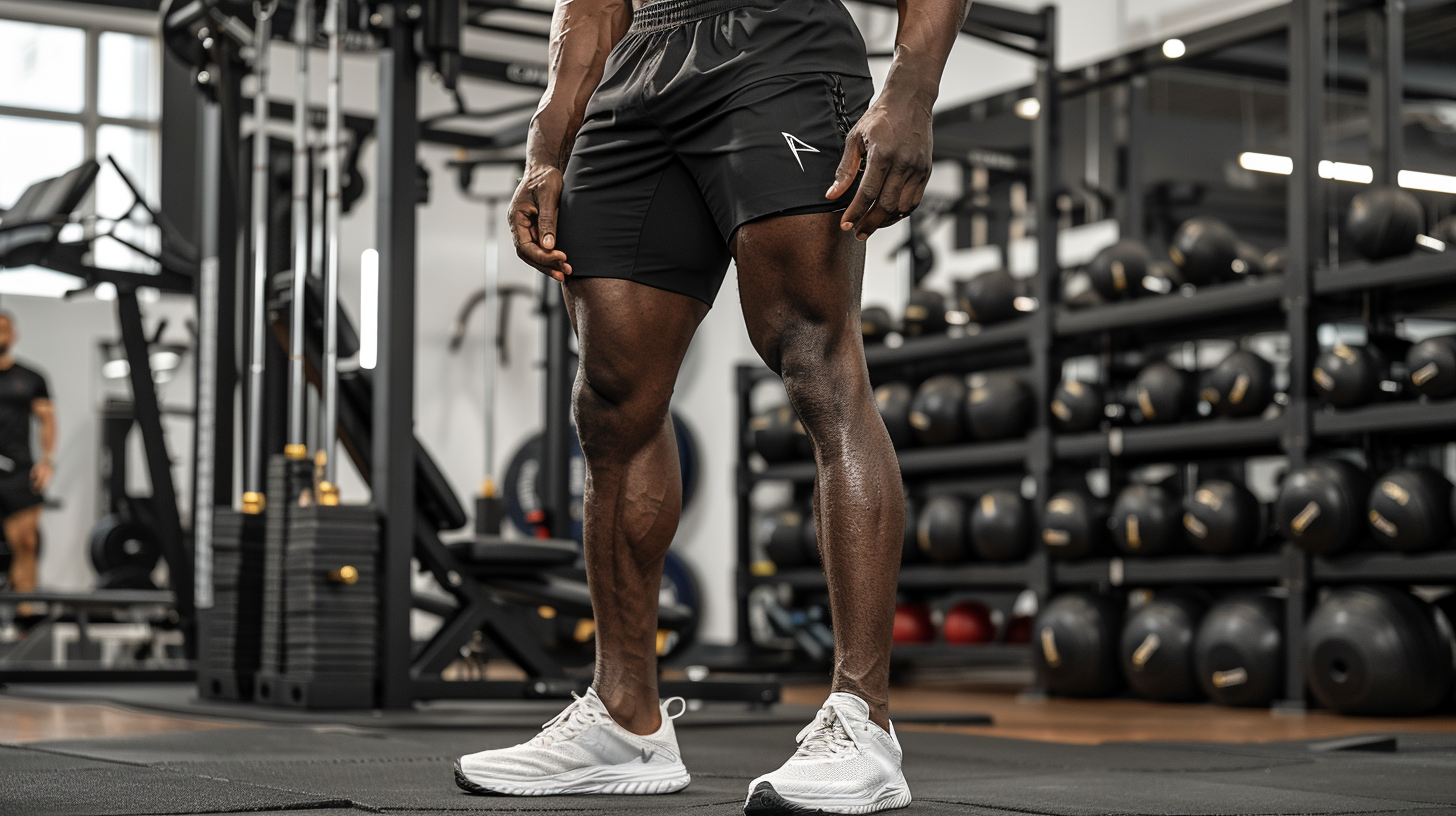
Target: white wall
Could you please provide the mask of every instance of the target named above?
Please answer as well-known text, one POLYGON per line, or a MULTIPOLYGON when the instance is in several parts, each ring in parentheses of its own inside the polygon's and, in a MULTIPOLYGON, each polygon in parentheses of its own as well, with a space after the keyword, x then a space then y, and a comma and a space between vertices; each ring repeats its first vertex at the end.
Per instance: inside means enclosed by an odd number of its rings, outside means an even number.
MULTIPOLYGON (((455 151, 427 146, 420 155, 432 174, 431 202, 419 210, 419 275, 416 372, 417 431, 467 505, 483 477, 483 374, 485 342, 478 313, 459 355, 447 353, 448 328, 461 301, 483 283, 485 205, 461 195, 446 164, 455 151)), ((674 404, 696 432, 703 460, 698 500, 685 516, 675 545, 696 569, 707 599, 701 637, 710 642, 730 642, 735 636, 732 578, 735 564, 734 497, 735 415, 733 366, 757 361, 741 323, 735 279, 731 274, 687 357, 674 404)), ((78 588, 89 583, 83 547, 84 534, 95 517, 94 472, 87 472, 97 450, 88 365, 96 337, 114 336, 109 305, 6 298, 7 307, 16 310, 24 336, 18 351, 50 371, 62 425, 62 455, 56 492, 66 494, 65 509, 46 514, 47 550, 41 578, 48 586, 78 588)), ((1065 0, 1060 7, 1061 68, 1108 56, 1129 45, 1149 42, 1276 4, 1275 0, 1065 0)), ((498 477, 514 448, 539 429, 539 322, 528 316, 531 306, 523 300, 514 311, 511 336, 513 365, 500 373, 496 421, 498 477)), ((1033 69, 1026 58, 962 36, 949 61, 941 86, 940 109, 1030 82, 1033 69)), ((357 316, 359 253, 374 244, 374 153, 372 141, 361 163, 371 187, 343 227, 342 291, 346 307, 357 316)), ((900 309, 902 284, 890 253, 904 238, 904 226, 896 226, 871 239, 865 280, 866 300, 900 309)), ((372 57, 351 55, 346 61, 344 100, 347 111, 371 115, 376 109, 376 72, 372 57)), ((466 45, 471 53, 544 60, 544 45, 469 33, 466 45)), ((893 11, 856 7, 855 13, 872 51, 888 50, 895 32, 893 11)), ((532 91, 465 81, 471 107, 485 107, 531 97, 532 91)), ((272 61, 275 95, 292 98, 294 52, 280 43, 272 61)), ((540 276, 513 258, 506 241, 502 251, 501 282, 535 287, 540 276)), ((950 225, 944 224, 930 238, 951 274, 967 260, 951 250, 950 225)), ((475 181, 474 194, 508 194, 515 180, 504 171, 485 173, 475 181)), ((425 115, 449 109, 448 98, 422 78, 422 110, 425 115)), ((312 54, 313 102, 323 99, 323 54, 312 54)), ((368 494, 355 477, 343 479, 345 501, 364 501, 368 494)), ((931 184, 951 191, 959 183, 940 174, 931 184)), ((1002 0, 1028 9, 1038 5, 1020 0, 1002 0)), ((886 63, 879 59, 873 66, 881 80, 886 63)))

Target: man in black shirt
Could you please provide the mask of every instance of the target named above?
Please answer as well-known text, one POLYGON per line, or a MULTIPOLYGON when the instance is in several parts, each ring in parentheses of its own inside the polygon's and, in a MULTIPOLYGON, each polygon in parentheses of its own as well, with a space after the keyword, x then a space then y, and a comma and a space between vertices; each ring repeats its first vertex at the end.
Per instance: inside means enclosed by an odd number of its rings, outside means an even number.
POLYGON ((13 553, 9 587, 14 591, 27 592, 35 590, 38 525, 43 494, 52 479, 56 426, 54 410, 43 374, 15 361, 12 350, 16 336, 13 316, 0 311, 0 509, 5 539, 13 553), (31 415, 39 420, 42 458, 36 462, 31 447, 31 415))

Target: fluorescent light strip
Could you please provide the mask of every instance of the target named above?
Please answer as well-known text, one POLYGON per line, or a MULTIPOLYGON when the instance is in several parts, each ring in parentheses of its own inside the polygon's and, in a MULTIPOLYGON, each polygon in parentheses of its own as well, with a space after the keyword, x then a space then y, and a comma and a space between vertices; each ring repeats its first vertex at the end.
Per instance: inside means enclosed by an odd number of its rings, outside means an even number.
MULTIPOLYGON (((1401 170, 1398 175, 1398 186, 1409 189, 1456 194, 1456 176, 1407 170, 1401 170)), ((1362 184, 1373 183, 1373 169, 1366 165, 1322 160, 1319 164, 1319 175, 1323 178, 1362 184)), ((1246 152, 1239 155, 1239 165, 1247 170, 1280 175, 1290 175, 1293 170, 1293 161, 1289 157, 1262 153, 1246 152)))
POLYGON ((360 344, 358 358, 360 368, 373 370, 377 364, 378 342, 378 319, 379 255, 377 250, 371 248, 363 251, 361 258, 360 336, 360 344))

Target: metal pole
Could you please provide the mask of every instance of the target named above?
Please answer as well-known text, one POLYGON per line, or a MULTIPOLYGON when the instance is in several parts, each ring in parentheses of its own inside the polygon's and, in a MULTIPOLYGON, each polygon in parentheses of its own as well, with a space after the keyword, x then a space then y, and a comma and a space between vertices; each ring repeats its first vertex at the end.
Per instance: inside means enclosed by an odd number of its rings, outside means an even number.
POLYGON ((337 504, 337 472, 336 451, 338 396, 338 300, 339 292, 341 197, 340 137, 342 116, 341 105, 341 80, 343 20, 343 4, 338 0, 328 0, 325 24, 328 37, 328 64, 326 154, 326 256, 324 349, 322 379, 323 389, 320 448, 324 461, 323 480, 319 487, 320 502, 327 504, 337 504))
POLYGON ((309 258, 310 185, 308 131, 309 49, 311 41, 312 0, 298 0, 294 36, 297 54, 297 87, 294 110, 294 144, 292 174, 293 247, 294 251, 290 332, 290 373, 288 434, 285 455, 292 459, 303 459, 308 454, 305 426, 305 305, 306 283, 309 258))
POLYGON ((252 222, 253 266, 248 384, 247 428, 242 512, 253 514, 261 512, 265 505, 263 486, 263 396, 264 389, 266 313, 266 289, 268 270, 269 149, 266 123, 269 104, 268 73, 269 44, 271 37, 271 16, 276 6, 276 1, 267 5, 254 1, 256 28, 254 38, 253 72, 257 80, 254 104, 254 135, 252 175, 252 222))
POLYGON ((1386 0, 1368 12, 1367 28, 1369 69, 1368 91, 1370 118, 1369 145, 1375 185, 1397 185, 1402 157, 1403 127, 1402 110, 1404 83, 1404 0, 1386 0))
MULTIPOLYGON (((218 444, 217 410, 219 403, 219 382, 221 370, 219 363, 219 209, 222 184, 221 104, 209 101, 203 109, 201 191, 201 237, 202 256, 196 293, 197 302, 196 409, 193 526, 196 605, 209 610, 214 604, 212 574, 213 509, 217 501, 214 490, 218 444)), ((226 398, 230 404, 233 395, 229 392, 226 398)), ((231 427, 226 441, 231 442, 231 427)))
POLYGON ((484 452, 485 456, 484 479, 482 486, 482 496, 489 498, 495 495, 494 471, 495 457, 495 408, 497 377, 496 367, 497 357, 495 338, 498 322, 497 310, 499 303, 499 234, 497 200, 493 197, 487 200, 486 219, 485 298, 482 304, 484 311, 485 351, 484 392, 485 403, 484 452))

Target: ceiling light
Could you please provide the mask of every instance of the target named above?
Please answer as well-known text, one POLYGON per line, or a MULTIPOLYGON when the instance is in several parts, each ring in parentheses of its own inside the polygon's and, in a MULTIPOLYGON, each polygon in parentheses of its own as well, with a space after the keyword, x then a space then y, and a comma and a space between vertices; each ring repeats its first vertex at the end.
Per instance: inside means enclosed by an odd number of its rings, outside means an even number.
POLYGON ((1173 38, 1165 41, 1162 46, 1162 52, 1164 56, 1170 59, 1177 59, 1183 57, 1187 51, 1185 43, 1181 39, 1173 38))
POLYGON ((1038 99, 1034 97, 1029 97, 1018 100, 1014 105, 1014 114, 1022 119, 1033 120, 1037 118, 1040 112, 1041 105, 1038 99))

